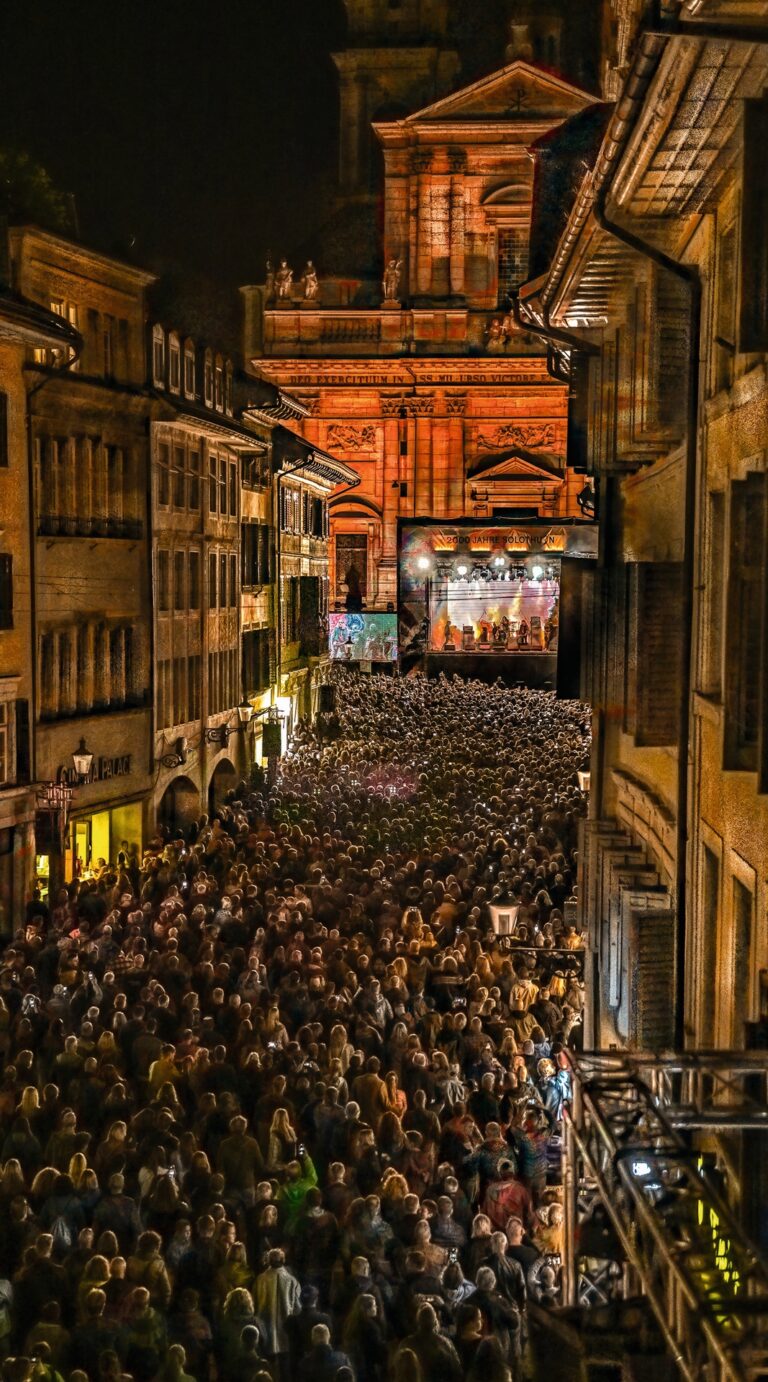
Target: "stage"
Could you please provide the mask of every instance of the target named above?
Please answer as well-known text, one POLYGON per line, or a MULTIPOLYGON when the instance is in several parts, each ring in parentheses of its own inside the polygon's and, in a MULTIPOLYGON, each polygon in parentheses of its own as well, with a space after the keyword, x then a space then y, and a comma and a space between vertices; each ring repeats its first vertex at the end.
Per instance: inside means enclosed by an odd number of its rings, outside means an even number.
POLYGON ((536 689, 554 689, 557 675, 557 653, 514 653, 504 652, 494 653, 462 652, 450 653, 428 652, 425 660, 427 677, 435 677, 443 673, 447 676, 455 674, 465 679, 473 679, 492 684, 499 676, 506 685, 512 686, 519 682, 536 689))

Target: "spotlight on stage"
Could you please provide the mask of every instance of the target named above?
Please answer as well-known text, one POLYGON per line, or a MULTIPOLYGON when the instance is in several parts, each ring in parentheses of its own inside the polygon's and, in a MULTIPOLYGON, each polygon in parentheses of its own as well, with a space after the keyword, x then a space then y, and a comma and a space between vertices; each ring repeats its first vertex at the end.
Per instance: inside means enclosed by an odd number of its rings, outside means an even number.
POLYGON ((468 574, 468 568, 465 564, 461 564, 456 567, 457 574, 460 578, 464 579, 468 574))
POLYGON ((417 566, 420 571, 425 572, 429 572, 431 565, 430 560, 425 555, 417 559, 417 566))
POLYGON ((534 581, 540 581, 544 574, 544 568, 539 564, 534 564, 532 568, 532 577, 534 581))

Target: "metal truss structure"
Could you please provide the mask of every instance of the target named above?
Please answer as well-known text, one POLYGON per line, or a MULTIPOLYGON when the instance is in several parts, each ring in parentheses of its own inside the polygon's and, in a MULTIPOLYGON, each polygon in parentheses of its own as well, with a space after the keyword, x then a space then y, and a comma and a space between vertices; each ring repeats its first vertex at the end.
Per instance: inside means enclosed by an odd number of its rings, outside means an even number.
POLYGON ((645 1294, 685 1382, 757 1382, 768 1378, 768 1266, 746 1237, 723 1198, 704 1156, 690 1148, 689 1129, 751 1129, 768 1127, 768 1061, 761 1053, 710 1053, 664 1057, 632 1053, 609 1052, 579 1054, 572 1059, 573 1091, 572 1117, 565 1124, 564 1161, 565 1252, 563 1266, 563 1304, 590 1306, 618 1295, 645 1294))

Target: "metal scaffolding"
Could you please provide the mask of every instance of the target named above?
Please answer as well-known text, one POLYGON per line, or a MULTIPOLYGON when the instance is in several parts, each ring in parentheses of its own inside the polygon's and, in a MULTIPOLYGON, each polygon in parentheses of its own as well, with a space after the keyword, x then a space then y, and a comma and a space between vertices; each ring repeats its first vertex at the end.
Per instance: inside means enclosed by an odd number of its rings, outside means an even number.
POLYGON ((705 1157, 690 1147, 689 1129, 763 1129, 768 1127, 768 1061, 759 1053, 724 1052, 662 1057, 642 1053, 582 1053, 572 1059, 573 1089, 572 1117, 565 1124, 564 1162, 565 1253, 563 1267, 564 1303, 573 1307, 613 1293, 637 1294, 638 1289, 647 1297, 682 1377, 689 1382, 754 1382, 768 1378, 768 1266, 745 1235, 722 1196, 705 1157), (604 1221, 614 1248, 596 1248, 595 1219, 604 1221))

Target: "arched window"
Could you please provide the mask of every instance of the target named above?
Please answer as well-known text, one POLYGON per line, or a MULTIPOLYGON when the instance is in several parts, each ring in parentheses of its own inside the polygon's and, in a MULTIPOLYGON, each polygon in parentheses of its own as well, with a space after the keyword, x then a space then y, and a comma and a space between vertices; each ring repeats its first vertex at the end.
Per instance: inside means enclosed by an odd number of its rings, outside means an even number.
POLYGON ((207 407, 213 407, 213 356, 210 349, 206 349, 204 357, 204 402, 207 407))
POLYGON ((215 390, 214 405, 217 411, 223 412, 224 408, 224 366, 222 354, 217 354, 215 360, 215 390))
POLYGON ((152 340, 152 359, 153 385, 158 388, 164 388, 166 383, 166 342, 165 333, 161 325, 157 324, 153 327, 152 340))
POLYGON ((227 360, 225 368, 225 384, 224 407, 225 411, 228 416, 232 416, 233 412, 233 366, 231 360, 227 360))
POLYGON ((176 393, 180 392, 181 382, 181 355, 180 340, 177 332, 171 332, 168 338, 169 360, 169 387, 171 391, 176 393))
POLYGON ((189 399, 194 399, 195 395, 195 352, 194 343, 191 339, 187 338, 184 343, 184 365, 183 384, 185 397, 189 399))

